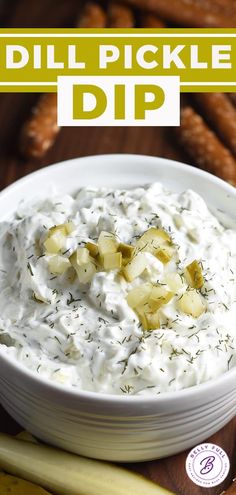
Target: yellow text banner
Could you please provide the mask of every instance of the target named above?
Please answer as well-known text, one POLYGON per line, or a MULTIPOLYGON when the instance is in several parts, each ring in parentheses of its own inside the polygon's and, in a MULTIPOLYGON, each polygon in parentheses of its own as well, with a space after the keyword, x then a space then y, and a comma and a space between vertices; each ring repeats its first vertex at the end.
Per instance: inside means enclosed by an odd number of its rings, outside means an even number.
POLYGON ((236 29, 165 29, 155 30, 133 29, 128 30, 52 29, 0 29, 0 91, 24 92, 41 91, 39 92, 57 91, 57 77, 63 76, 180 76, 180 92, 213 91, 235 91, 236 85, 236 29))

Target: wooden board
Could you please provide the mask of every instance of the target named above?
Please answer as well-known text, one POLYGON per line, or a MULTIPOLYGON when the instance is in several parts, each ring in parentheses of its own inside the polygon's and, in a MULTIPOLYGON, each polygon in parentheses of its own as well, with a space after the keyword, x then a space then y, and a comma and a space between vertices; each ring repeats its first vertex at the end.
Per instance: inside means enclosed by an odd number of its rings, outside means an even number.
MULTIPOLYGON (((33 94, 1 94, 0 99, 0 189, 4 188, 15 180, 31 172, 49 164, 59 161, 75 157, 95 154, 120 153, 134 153, 161 156, 188 162, 188 159, 175 141, 172 129, 150 128, 63 128, 54 146, 41 161, 26 161, 18 156, 17 146, 19 131, 24 120, 37 96, 33 94)), ((141 472, 153 480, 168 488, 178 495, 218 495, 231 484, 233 478, 236 474, 236 418, 209 440, 224 448, 228 454, 231 462, 231 469, 228 477, 223 484, 211 489, 201 488, 193 484, 187 476, 185 470, 185 463, 187 452, 162 460, 136 464, 128 467, 141 472)), ((0 22, 3 27, 68 27, 73 26, 73 21, 81 3, 77 0, 43 0, 39 2, 28 0, 12 0, 5 5, 3 0, 0 4, 0 22)), ((20 427, 0 407, 0 430, 13 434, 20 431, 20 427)))

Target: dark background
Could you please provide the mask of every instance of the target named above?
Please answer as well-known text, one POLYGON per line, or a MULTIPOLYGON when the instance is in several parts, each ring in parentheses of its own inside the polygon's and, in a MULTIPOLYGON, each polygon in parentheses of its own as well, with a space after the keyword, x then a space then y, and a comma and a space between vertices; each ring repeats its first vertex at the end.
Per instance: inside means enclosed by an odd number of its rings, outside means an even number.
MULTIPOLYGON (((18 151, 19 132, 33 105, 38 98, 37 94, 14 93, 9 94, 0 94, 0 188, 2 189, 17 179, 35 170, 55 162, 86 155, 113 153, 134 153, 160 156, 190 162, 183 149, 179 148, 174 136, 174 131, 170 128, 114 128, 110 127, 98 128, 63 128, 60 132, 55 143, 45 156, 39 160, 26 160, 21 157, 18 151)), ((172 490, 178 495, 220 495, 232 482, 233 478, 236 474, 236 418, 222 430, 211 438, 212 442, 217 444, 225 449, 231 459, 231 470, 229 476, 222 485, 211 489, 204 489, 196 486, 188 478, 185 472, 185 463, 187 452, 178 455, 164 460, 149 462, 133 466, 133 468, 143 473, 163 486, 172 490)), ((42 0, 38 1, 22 0, 0 0, 0 26, 12 28, 23 27, 75 27, 75 21, 84 2, 76 0, 42 0)), ((0 429, 9 433, 17 433, 21 428, 0 408, 0 429)))

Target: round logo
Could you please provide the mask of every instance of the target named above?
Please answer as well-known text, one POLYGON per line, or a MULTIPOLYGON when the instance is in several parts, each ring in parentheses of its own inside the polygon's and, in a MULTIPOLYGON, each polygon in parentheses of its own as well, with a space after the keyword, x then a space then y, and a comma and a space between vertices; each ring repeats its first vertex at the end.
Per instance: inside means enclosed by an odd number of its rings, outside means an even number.
POLYGON ((189 453, 186 460, 186 471, 190 479, 197 485, 210 488, 218 485, 224 481, 228 474, 230 466, 229 458, 224 450, 220 447, 211 443, 204 443, 206 444, 201 444, 193 448, 189 453))

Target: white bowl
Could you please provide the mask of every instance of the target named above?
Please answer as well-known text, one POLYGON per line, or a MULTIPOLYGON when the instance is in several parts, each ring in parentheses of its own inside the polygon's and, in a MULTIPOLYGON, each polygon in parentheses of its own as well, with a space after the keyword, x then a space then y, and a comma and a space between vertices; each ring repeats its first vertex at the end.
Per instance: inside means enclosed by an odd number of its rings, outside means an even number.
MULTIPOLYGON (((22 426, 46 442, 86 456, 116 461, 140 461, 172 455, 201 442, 226 424, 236 414, 236 368, 209 382, 177 392, 167 393, 151 398, 135 396, 118 396, 76 391, 42 378, 25 368, 19 363, 14 363, 0 350, 0 393, 2 405, 22 426)), ((72 192, 85 185, 121 187, 130 187, 160 181, 172 189, 179 191, 191 188, 200 193, 214 212, 223 210, 227 213, 229 225, 236 225, 236 189, 211 175, 183 164, 164 159, 145 156, 125 155, 105 155, 72 160, 43 169, 24 178, 4 190, 0 195, 1 220, 13 212, 21 199, 50 194, 52 184, 57 186, 61 192, 72 192)))

